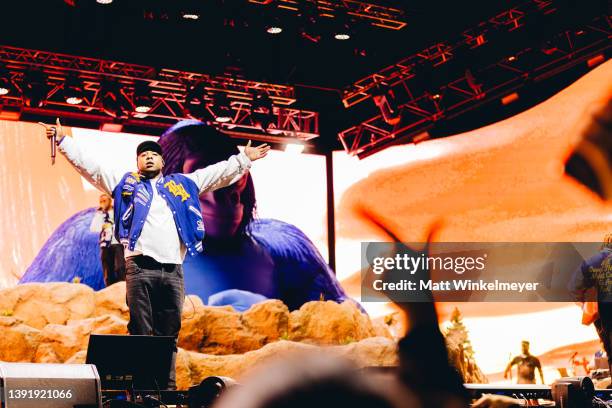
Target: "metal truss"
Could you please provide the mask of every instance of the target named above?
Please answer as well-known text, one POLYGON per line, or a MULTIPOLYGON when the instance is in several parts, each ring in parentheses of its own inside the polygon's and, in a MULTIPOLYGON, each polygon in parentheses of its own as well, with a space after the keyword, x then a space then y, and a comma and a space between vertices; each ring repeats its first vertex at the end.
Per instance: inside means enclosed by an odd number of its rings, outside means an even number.
POLYGON ((532 0, 521 5, 505 11, 474 27, 463 32, 460 41, 453 43, 441 42, 405 58, 396 63, 357 81, 345 90, 343 94, 343 103, 346 109, 370 98, 372 89, 378 83, 383 82, 393 87, 413 77, 416 66, 426 61, 435 67, 439 66, 453 60, 457 51, 463 47, 474 48, 484 45, 487 41, 487 32, 514 31, 523 25, 525 15, 530 11, 537 10, 543 14, 549 14, 556 11, 552 1, 532 0))
MULTIPOLYGON (((317 6, 322 17, 334 17, 338 11, 345 11, 349 16, 369 22, 371 25, 387 29, 398 30, 403 28, 408 24, 404 20, 404 13, 402 10, 359 1, 353 0, 312 0, 317 6)), ((300 3, 308 0, 249 0, 250 3, 270 6, 273 2, 279 9, 298 11, 300 3)))
MULTIPOLYGON (((459 74, 443 86, 436 89, 435 93, 424 91, 418 94, 412 91, 407 79, 415 75, 404 61, 367 78, 374 83, 387 83, 395 95, 401 95, 401 100, 397 100, 402 122, 394 126, 387 124, 380 114, 339 133, 339 138, 345 150, 350 154, 362 158, 381 150, 401 139, 417 143, 428 138, 428 132, 439 119, 450 119, 490 101, 510 95, 528 82, 536 83, 580 64, 588 63, 589 68, 608 59, 611 47, 612 25, 609 16, 600 16, 588 24, 574 31, 564 31, 556 35, 546 42, 544 48, 529 48, 483 68, 474 74, 459 74)), ((433 48, 426 58, 434 58, 440 62, 443 58, 444 48, 433 48)), ((359 90, 351 101, 353 105, 371 96, 359 90)), ((505 24, 514 25, 508 18, 505 24)), ((365 88, 372 85, 361 83, 365 88)))
MULTIPOLYGON (((228 75, 211 75, 166 69, 157 70, 153 67, 5 46, 0 46, 0 62, 7 70, 11 81, 17 91, 0 97, 0 111, 9 112, 26 111, 41 115, 54 115, 102 123, 112 122, 154 129, 164 128, 178 120, 192 117, 187 100, 190 90, 197 88, 205 95, 225 94, 230 104, 232 119, 226 123, 215 123, 218 127, 244 137, 256 136, 264 141, 267 136, 275 141, 285 138, 308 140, 319 136, 317 112, 300 110, 290 107, 296 101, 294 87, 253 81, 228 75), (37 70, 45 74, 47 91, 43 106, 38 108, 24 106, 22 94, 27 72, 37 70), (255 96, 266 94, 273 102, 271 122, 265 133, 254 116, 260 112, 251 110, 251 102, 255 96), (77 105, 68 104, 63 97, 65 81, 69 75, 76 75, 83 85, 83 102, 77 105), (123 101, 122 114, 110 115, 103 102, 103 88, 108 81, 116 84, 116 97, 123 101), (137 83, 146 85, 151 97, 151 107, 147 113, 135 112, 135 87, 137 83)), ((203 114, 213 109, 211 97, 202 97, 196 103, 203 114)))

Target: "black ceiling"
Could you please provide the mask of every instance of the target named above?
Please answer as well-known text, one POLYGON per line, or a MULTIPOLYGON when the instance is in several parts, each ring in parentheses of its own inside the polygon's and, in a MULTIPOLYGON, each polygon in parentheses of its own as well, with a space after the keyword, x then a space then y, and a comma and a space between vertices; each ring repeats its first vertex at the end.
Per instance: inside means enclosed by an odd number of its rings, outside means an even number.
MULTIPOLYGON (((263 30, 272 15, 273 6, 252 5, 246 0, 161 1, 157 0, 114 0, 110 5, 100 5, 94 0, 75 0, 75 7, 62 0, 28 1, 12 1, 11 10, 3 10, 0 38, 3 44, 162 67, 217 74, 227 66, 239 66, 247 78, 285 84, 304 84, 339 89, 376 70, 384 67, 413 52, 454 35, 524 0, 482 0, 441 2, 422 0, 383 2, 388 5, 404 10, 407 27, 398 31, 380 28, 357 22, 356 34, 348 41, 334 40, 329 33, 331 19, 321 19, 322 38, 318 44, 301 38, 298 33, 300 22, 295 11, 277 11, 286 30, 276 37, 263 30), (194 2, 202 11, 201 19, 194 21, 183 20, 178 13, 194 2), (228 18, 236 21, 233 27, 227 24, 228 18)), ((371 0, 382 5, 380 0, 371 0)))
MULTIPOLYGON (((213 74, 220 73, 230 67, 237 68, 242 76, 249 79, 296 86, 298 101, 303 108, 318 110, 321 114, 322 132, 329 132, 331 145, 335 143, 335 132, 353 124, 346 111, 342 109, 339 91, 359 79, 439 41, 448 41, 461 36, 461 32, 515 5, 533 2, 533 0, 474 0, 470 1, 392 0, 372 0, 368 2, 403 9, 407 26, 399 31, 380 28, 358 22, 354 24, 355 33, 349 41, 337 41, 332 38, 329 20, 320 23, 321 42, 316 43, 303 39, 298 32, 302 23, 294 11, 278 11, 284 30, 280 35, 272 36, 263 29, 272 16, 273 7, 253 4, 245 0, 114 0, 110 5, 102 5, 93 0, 48 0, 42 1, 23 0, 3 3, 0 31, 0 44, 127 62, 163 68, 169 68, 213 74), (194 6, 200 8, 201 16, 197 21, 184 20, 179 14, 194 6)), ((567 24, 601 13, 608 3, 600 0, 555 0, 561 11, 556 23, 567 24)), ((512 48, 512 41, 491 45, 497 49, 512 48)), ((540 27, 545 32, 550 27, 540 27)))

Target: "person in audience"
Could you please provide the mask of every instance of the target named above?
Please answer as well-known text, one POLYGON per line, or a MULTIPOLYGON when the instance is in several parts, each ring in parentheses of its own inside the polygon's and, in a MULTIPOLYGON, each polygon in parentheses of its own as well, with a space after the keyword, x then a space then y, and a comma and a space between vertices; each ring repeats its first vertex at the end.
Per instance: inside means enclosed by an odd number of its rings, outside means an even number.
POLYGON ((277 359, 254 370, 242 380, 240 385, 230 389, 222 395, 214 407, 219 408, 338 408, 343 407, 360 408, 399 408, 403 406, 420 406, 417 398, 404 387, 395 376, 376 375, 357 370, 356 366, 346 359, 324 353, 312 351, 308 352, 299 352, 277 359))
POLYGON ((600 251, 592 257, 582 262, 580 266, 574 273, 568 286, 574 296, 576 301, 583 303, 594 299, 588 299, 591 290, 595 288, 597 303, 597 315, 593 323, 597 331, 599 337, 608 356, 608 364, 612 373, 612 358, 611 354, 612 350, 612 233, 608 233, 604 238, 600 251))

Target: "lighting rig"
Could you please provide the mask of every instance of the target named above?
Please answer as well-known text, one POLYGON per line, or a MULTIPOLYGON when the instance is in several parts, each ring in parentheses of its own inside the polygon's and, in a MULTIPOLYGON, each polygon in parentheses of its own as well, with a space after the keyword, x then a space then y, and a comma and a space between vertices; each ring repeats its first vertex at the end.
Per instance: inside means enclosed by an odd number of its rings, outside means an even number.
POLYGON ((98 126, 104 130, 120 131, 125 130, 141 133, 156 134, 181 119, 194 118, 209 122, 234 137, 266 141, 273 143, 303 142, 319 136, 318 113, 294 108, 295 99, 294 87, 253 81, 232 75, 211 75, 167 69, 156 70, 152 67, 0 45, 0 119, 25 120, 48 120, 56 116, 66 118, 83 126, 98 126))
MULTIPOLYGON (((180 20, 193 22, 204 20, 216 13, 224 15, 224 25, 232 27, 258 26, 257 19, 252 19, 251 15, 262 14, 268 21, 264 28, 270 35, 278 35, 287 29, 284 23, 292 15, 299 23, 298 29, 304 38, 318 43, 322 36, 329 34, 331 38, 340 41, 349 40, 353 34, 354 26, 379 28, 390 30, 401 30, 407 25, 405 12, 401 9, 355 0, 211 0, 207 2, 192 0, 184 0, 178 3, 152 4, 144 8, 144 17, 149 20, 166 20, 175 21, 180 20)), ((109 7, 113 0, 97 0, 101 7, 109 7)), ((76 8, 79 4, 74 0, 64 0, 76 8)))
POLYGON ((611 46, 612 24, 608 14, 591 15, 584 24, 564 24, 557 1, 530 1, 499 14, 464 32, 454 41, 436 43, 356 82, 343 92, 343 107, 350 109, 371 99, 380 114, 362 120, 359 124, 339 132, 339 138, 346 152, 364 158, 393 144, 406 141, 416 143, 430 138, 429 132, 439 120, 451 119, 491 101, 511 104, 520 97, 519 88, 539 82, 581 64, 590 68, 608 59, 611 46), (556 31, 546 32, 541 24, 557 21, 556 31), (510 54, 500 43, 514 48, 510 54), (543 33, 542 37, 534 38, 535 33, 543 33))

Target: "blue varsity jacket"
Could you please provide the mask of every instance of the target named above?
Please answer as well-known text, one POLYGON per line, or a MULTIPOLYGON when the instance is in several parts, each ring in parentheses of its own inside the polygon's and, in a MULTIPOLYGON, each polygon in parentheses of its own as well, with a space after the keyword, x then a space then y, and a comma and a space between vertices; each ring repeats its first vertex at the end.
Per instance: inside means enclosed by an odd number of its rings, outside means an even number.
MULTIPOLYGON (((205 234, 199 198, 199 190, 196 184, 190 179, 181 174, 172 174, 158 178, 155 186, 159 195, 166 200, 172 212, 179 236, 191 256, 203 250, 202 241, 205 234)), ((132 251, 140 235, 151 205, 153 194, 151 183, 141 179, 140 174, 133 172, 127 172, 113 191, 115 224, 115 237, 132 251)))

